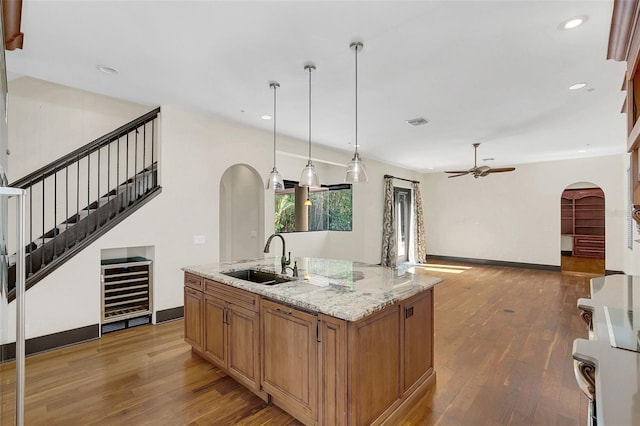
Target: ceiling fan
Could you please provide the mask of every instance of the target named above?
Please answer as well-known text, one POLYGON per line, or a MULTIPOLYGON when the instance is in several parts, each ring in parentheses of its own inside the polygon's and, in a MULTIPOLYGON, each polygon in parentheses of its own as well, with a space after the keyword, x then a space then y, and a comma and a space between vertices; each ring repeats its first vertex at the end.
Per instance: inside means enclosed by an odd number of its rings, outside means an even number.
POLYGON ((482 177, 486 176, 491 173, 510 172, 515 170, 515 167, 492 168, 488 166, 477 166, 477 149, 480 143, 474 143, 474 167, 468 170, 464 171, 445 171, 445 173, 451 173, 455 175, 447 176, 450 178, 462 176, 469 174, 473 174, 474 178, 482 177))

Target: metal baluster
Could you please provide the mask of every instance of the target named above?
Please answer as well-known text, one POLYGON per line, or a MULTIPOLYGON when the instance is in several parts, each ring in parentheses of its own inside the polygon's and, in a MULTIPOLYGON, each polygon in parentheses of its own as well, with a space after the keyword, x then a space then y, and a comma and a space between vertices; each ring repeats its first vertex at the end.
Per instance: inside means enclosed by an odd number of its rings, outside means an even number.
POLYGON ((138 153, 138 136, 139 132, 137 127, 135 130, 135 142, 134 163, 134 189, 135 193, 134 200, 137 201, 139 196, 138 191, 137 185, 138 179, 137 165, 138 153))
POLYGON ((68 174, 69 166, 68 159, 65 164, 65 219, 66 217, 65 224, 65 229, 64 248, 63 253, 68 249, 68 230, 69 222, 68 224, 69 214, 68 208, 69 198, 69 178, 68 174))
POLYGON ((87 228, 85 238, 88 238, 90 231, 90 209, 91 211, 90 204, 90 170, 91 156, 91 152, 89 149, 86 156, 87 160, 87 204, 86 208, 87 214, 87 228))
POLYGON ((152 121, 152 125, 151 130, 152 131, 151 138, 151 160, 152 182, 152 186, 154 189, 157 185, 157 170, 155 170, 154 148, 155 146, 155 127, 156 119, 155 117, 152 121))
POLYGON ((125 179, 126 185, 126 193, 125 204, 125 208, 127 208, 129 204, 129 180, 128 176, 129 172, 129 131, 126 136, 126 177, 125 175, 126 181, 125 179))
POLYGON ((96 231, 98 230, 100 223, 100 209, 101 191, 100 193, 101 166, 100 162, 101 158, 100 154, 102 149, 99 147, 97 151, 97 199, 96 214, 97 212, 96 219, 96 231))
MULTIPOLYGON (((107 174, 107 205, 110 205, 111 197, 110 177, 111 171, 111 145, 113 141, 110 141, 107 146, 108 155, 107 174)), ((108 213, 108 220, 111 216, 111 215, 109 211, 110 207, 109 206, 108 213)))
POLYGON ((40 250, 41 262, 41 270, 45 265, 45 258, 44 254, 45 250, 44 244, 45 246, 45 194, 46 190, 45 185, 45 178, 44 173, 41 178, 42 184, 42 211, 41 215, 42 219, 42 246, 40 250))
POLYGON ((79 234, 80 230, 79 223, 79 208, 80 186, 79 182, 80 174, 80 158, 79 153, 76 160, 76 168, 77 172, 76 181, 76 212, 75 233, 75 237, 76 241, 75 244, 77 244, 79 239, 79 234))
POLYGON ((116 175, 116 195, 117 201, 116 210, 116 214, 120 212, 120 202, 118 190, 120 185, 119 171, 120 167, 119 168, 120 158, 120 135, 117 140, 117 154, 116 175))
POLYGON ((33 275, 33 260, 34 262, 32 246, 34 240, 33 239, 33 182, 31 179, 29 182, 29 244, 29 251, 30 255, 29 262, 29 276, 33 275))
POLYGON ((143 182, 144 192, 146 195, 147 189, 148 191, 147 177, 146 156, 146 122, 143 126, 143 159, 142 163, 143 169, 143 182))
POLYGON ((53 259, 57 258, 56 248, 57 232, 57 166, 55 166, 53 171, 54 175, 54 188, 53 192, 54 194, 53 198, 54 204, 54 218, 53 225, 54 227, 52 231, 53 233, 52 247, 53 255, 53 259))

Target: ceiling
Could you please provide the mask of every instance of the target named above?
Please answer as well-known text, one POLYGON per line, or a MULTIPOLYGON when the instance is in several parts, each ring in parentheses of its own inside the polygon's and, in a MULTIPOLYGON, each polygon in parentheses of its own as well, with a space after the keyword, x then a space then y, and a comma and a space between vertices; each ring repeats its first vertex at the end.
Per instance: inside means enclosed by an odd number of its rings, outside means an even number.
MULTIPOLYGON (((172 105, 271 131, 274 124, 259 117, 273 112, 273 94, 268 82, 279 81, 277 121, 278 133, 308 141, 308 75, 303 65, 310 61, 318 67, 312 75, 312 142, 353 152, 355 121, 354 53, 348 46, 354 39, 364 42, 364 48, 358 55, 358 143, 363 160, 375 159, 426 173, 473 166, 473 142, 479 142, 478 163, 496 167, 526 163, 624 153, 626 145, 626 119, 620 112, 625 95, 620 90, 626 65, 605 59, 612 8, 611 1, 272 1, 89 1, 23 0, 24 49, 6 53, 8 73, 13 76, 29 76, 153 106, 172 105), (560 22, 578 15, 588 15, 586 23, 574 30, 558 30, 560 22), (109 75, 96 70, 99 63, 118 69, 118 75, 109 75), (421 116, 430 122, 413 128, 404 121, 421 116), (570 92, 569 85, 586 81, 587 87, 570 92)), ((345 151, 345 165, 352 155, 345 151)))

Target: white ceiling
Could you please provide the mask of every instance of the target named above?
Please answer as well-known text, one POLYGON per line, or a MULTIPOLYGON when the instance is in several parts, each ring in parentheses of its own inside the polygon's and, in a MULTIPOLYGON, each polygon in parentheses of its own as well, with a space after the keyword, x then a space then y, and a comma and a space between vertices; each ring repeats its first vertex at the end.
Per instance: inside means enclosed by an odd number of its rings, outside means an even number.
POLYGON ((364 50, 358 55, 359 77, 358 139, 362 156, 425 172, 472 167, 474 142, 481 142, 478 158, 496 158, 485 163, 495 167, 551 160, 625 153, 626 120, 620 111, 625 96, 620 90, 626 65, 605 59, 612 8, 611 1, 297 1, 86 1, 24 0, 23 9, 24 49, 7 53, 7 71, 150 105, 171 105, 220 117, 270 131, 273 125, 259 116, 272 113, 273 96, 268 81, 278 80, 278 132, 306 141, 308 137, 308 73, 302 68, 309 60, 318 66, 312 77, 312 142, 353 152, 354 128, 354 54, 348 45, 354 40, 363 40, 364 50), (557 26, 565 19, 578 15, 588 15, 588 22, 572 31, 560 31, 557 26), (429 124, 414 128, 403 121, 418 117, 428 118, 429 124), (96 70, 99 63, 119 69, 119 75, 107 75, 96 70), (575 82, 588 82, 587 88, 576 91, 567 90, 575 82))

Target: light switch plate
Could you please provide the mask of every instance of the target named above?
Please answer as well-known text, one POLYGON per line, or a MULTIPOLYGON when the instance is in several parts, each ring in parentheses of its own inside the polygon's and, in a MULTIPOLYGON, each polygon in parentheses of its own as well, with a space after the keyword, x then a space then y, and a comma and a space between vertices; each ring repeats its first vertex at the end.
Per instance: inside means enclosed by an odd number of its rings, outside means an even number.
POLYGON ((206 243, 206 239, 204 235, 195 235, 193 238, 194 245, 195 244, 204 244, 206 243))

